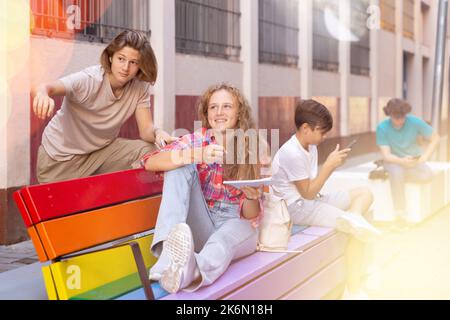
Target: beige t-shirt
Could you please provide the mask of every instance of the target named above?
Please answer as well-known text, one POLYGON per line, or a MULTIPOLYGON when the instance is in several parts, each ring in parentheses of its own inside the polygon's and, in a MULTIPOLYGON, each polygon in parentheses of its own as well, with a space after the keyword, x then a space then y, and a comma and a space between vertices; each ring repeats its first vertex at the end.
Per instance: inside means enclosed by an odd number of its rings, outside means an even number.
POLYGON ((60 109, 45 128, 42 139, 42 144, 49 156, 55 160, 60 161, 70 160, 75 155, 87 154, 105 147, 117 138, 121 127, 134 113, 137 106, 150 108, 150 84, 136 79, 131 80, 127 83, 121 96, 117 99, 113 93, 108 77, 101 66, 97 65, 59 79, 65 85, 66 95, 60 109))

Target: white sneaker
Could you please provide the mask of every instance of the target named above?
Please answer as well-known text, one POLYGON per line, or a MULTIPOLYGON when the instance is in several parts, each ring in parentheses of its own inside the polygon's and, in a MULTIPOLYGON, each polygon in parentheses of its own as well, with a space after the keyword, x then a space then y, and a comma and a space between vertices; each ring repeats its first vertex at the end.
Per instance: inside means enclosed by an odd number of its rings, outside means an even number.
POLYGON ((153 281, 159 281, 161 278, 162 274, 164 271, 168 266, 170 262, 170 258, 168 256, 168 252, 167 250, 163 250, 160 255, 157 261, 151 268, 149 274, 149 279, 153 281))
MULTIPOLYGON (((163 242, 163 250, 161 255, 167 255, 169 262, 168 266, 160 276, 159 280, 161 287, 170 293, 175 293, 189 285, 194 279, 196 264, 194 254, 194 245, 191 231, 188 225, 184 223, 179 223, 170 232, 166 241, 163 242)), ((158 277, 157 272, 154 277, 158 277)))
POLYGON ((345 213, 337 219, 336 224, 337 229, 343 232, 348 233, 354 236, 358 239, 364 242, 370 242, 375 240, 381 235, 381 231, 376 228, 368 222, 361 216, 356 214, 349 213, 345 213))
POLYGON ((361 289, 356 292, 350 292, 347 286, 346 286, 342 295, 341 300, 370 300, 370 298, 369 297, 365 291, 361 289))
POLYGON ((154 281, 158 281, 160 280, 162 275, 160 274, 162 273, 154 272, 150 271, 149 276, 149 280, 154 281))

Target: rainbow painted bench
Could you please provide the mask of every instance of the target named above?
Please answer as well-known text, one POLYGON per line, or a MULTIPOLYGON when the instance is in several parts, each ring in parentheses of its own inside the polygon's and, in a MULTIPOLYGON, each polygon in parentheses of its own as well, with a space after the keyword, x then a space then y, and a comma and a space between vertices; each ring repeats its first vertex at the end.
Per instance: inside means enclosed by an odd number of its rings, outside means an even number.
MULTIPOLYGON (((270 253, 258 252, 233 263, 222 277, 213 284, 191 293, 168 294, 155 283, 150 283, 146 273, 156 260, 149 250, 160 203, 163 183, 163 177, 140 169, 134 169, 120 172, 40 185, 25 187, 16 192, 14 196, 38 255, 48 298, 65 300, 118 299, 314 299, 339 297, 345 277, 344 253, 347 241, 346 236, 331 229, 314 227, 297 227, 290 243, 290 250, 302 249, 303 253, 270 253)), ((20 270, 13 270, 15 277, 20 277, 20 270)), ((24 269, 22 284, 26 276, 24 269)), ((8 277, 7 272, 0 276, 8 277)))

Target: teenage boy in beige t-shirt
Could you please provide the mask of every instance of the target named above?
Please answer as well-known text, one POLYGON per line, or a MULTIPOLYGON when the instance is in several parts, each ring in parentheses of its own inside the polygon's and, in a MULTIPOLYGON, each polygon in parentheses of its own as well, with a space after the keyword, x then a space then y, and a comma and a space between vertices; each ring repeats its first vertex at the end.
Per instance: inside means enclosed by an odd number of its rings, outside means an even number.
POLYGON ((155 149, 155 142, 159 147, 176 139, 154 125, 150 109, 150 86, 154 84, 157 76, 157 62, 149 41, 143 33, 127 30, 117 36, 104 50, 100 59, 101 65, 93 66, 50 83, 42 84, 33 90, 33 111, 42 120, 52 115, 54 108, 53 96, 64 96, 62 106, 46 127, 42 137, 42 143, 38 150, 37 177, 40 183, 63 180, 128 169, 145 154, 155 149), (128 140, 117 137, 121 127, 134 113, 141 140, 128 140))

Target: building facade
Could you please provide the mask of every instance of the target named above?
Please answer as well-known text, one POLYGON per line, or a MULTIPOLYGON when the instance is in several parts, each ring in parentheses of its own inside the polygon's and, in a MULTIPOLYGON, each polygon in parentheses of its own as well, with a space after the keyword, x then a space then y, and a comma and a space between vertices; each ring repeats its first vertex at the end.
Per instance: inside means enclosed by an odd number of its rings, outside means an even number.
MULTIPOLYGON (((5 18, 0 18, 0 65, 0 192, 0 244, 14 243, 26 238, 25 228, 10 195, 24 185, 36 183, 35 172, 36 154, 46 122, 37 119, 31 111, 30 96, 31 87, 44 81, 55 79, 99 62, 99 56, 108 41, 125 28, 140 30, 149 34, 159 65, 158 79, 153 89, 152 108, 155 123, 170 132, 176 130, 178 134, 194 129, 197 97, 210 85, 221 82, 228 82, 243 90, 251 105, 259 128, 268 129, 268 137, 274 151, 293 134, 295 129, 293 118, 295 100, 299 98, 315 98, 327 105, 334 116, 335 124, 329 138, 321 147, 322 159, 338 143, 344 143, 358 136, 358 142, 351 155, 359 155, 376 151, 374 132, 377 124, 383 118, 382 109, 388 99, 395 97, 407 99, 413 107, 413 113, 431 122, 432 90, 438 7, 438 0, 170 0, 22 0, 12 1, 0 0, 0 12, 8 12, 5 18)), ((449 53, 446 49, 441 127, 442 141, 438 157, 445 160, 447 149, 448 69, 449 53)), ((131 118, 121 131, 123 137, 137 137, 136 122, 131 118)))

